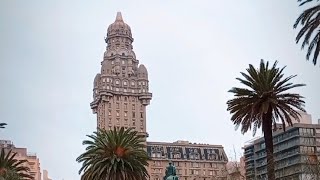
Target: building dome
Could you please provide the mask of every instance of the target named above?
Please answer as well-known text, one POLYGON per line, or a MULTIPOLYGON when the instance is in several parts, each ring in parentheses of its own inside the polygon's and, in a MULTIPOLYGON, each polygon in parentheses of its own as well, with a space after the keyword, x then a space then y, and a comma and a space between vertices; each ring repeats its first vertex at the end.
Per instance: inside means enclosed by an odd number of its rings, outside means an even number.
POLYGON ((100 74, 99 73, 95 76, 94 81, 94 87, 97 88, 99 84, 100 78, 100 74))
POLYGON ((148 79, 148 73, 146 67, 142 64, 140 64, 138 70, 138 74, 140 78, 148 79))
POLYGON ((125 23, 122 18, 121 12, 118 12, 116 18, 115 22, 110 25, 109 26, 107 32, 107 38, 111 38, 113 36, 124 36, 132 38, 131 30, 130 26, 125 23))

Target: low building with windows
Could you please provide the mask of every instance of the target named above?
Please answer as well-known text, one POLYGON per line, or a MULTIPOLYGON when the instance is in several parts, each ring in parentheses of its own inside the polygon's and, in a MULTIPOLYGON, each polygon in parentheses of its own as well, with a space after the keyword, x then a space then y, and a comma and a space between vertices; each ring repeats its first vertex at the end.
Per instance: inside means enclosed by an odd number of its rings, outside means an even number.
MULTIPOLYGON (((320 154, 320 124, 308 124, 296 123, 291 127, 287 127, 286 131, 280 130, 273 132, 275 167, 275 171, 276 179, 283 180, 287 179, 302 180, 308 179, 308 177, 312 176, 311 172, 306 170, 311 166, 309 159, 320 154)), ((244 152, 246 172, 246 180, 260 180, 267 179, 267 167, 266 152, 265 147, 264 138, 260 138, 253 141, 249 144, 244 147, 244 152)))
POLYGON ((223 146, 219 145, 200 144, 192 143, 186 141, 177 141, 172 143, 160 142, 147 142, 147 151, 150 158, 152 159, 149 163, 148 171, 150 175, 150 180, 161 180, 165 174, 165 170, 169 162, 172 161, 175 166, 177 170, 177 174, 181 180, 197 180, 226 179, 228 173, 226 167, 228 160, 224 150, 223 146))

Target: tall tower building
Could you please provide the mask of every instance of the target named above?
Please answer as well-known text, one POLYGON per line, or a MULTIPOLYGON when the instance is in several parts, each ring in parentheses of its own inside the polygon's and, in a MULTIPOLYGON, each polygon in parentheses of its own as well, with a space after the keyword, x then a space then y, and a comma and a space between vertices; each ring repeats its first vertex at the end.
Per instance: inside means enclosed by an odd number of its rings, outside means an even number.
MULTIPOLYGON (((109 130, 122 127, 126 128, 131 127, 145 135, 148 136, 146 129, 146 107, 149 105, 152 95, 149 91, 148 73, 146 67, 137 60, 132 46, 133 40, 130 27, 123 21, 120 11, 118 11, 115 22, 108 27, 106 41, 107 45, 101 65, 101 72, 97 74, 94 80, 93 97, 93 102, 90 104, 93 112, 97 114, 97 127, 109 130)), ((202 180, 217 179, 226 179, 226 168, 227 158, 222 145, 197 144, 186 141, 178 141, 173 143, 163 142, 146 142, 148 155, 151 159, 147 168, 150 176, 150 180, 160 180, 165 174, 165 168, 171 160, 177 168, 177 174, 184 180, 191 180, 198 179, 202 180)))
POLYGON ((139 65, 139 60, 137 60, 132 46, 133 40, 131 29, 123 20, 120 12, 118 11, 115 22, 108 27, 107 34, 105 41, 107 44, 103 59, 101 63, 101 72, 97 74, 94 80, 93 97, 94 101, 90 104, 93 112, 97 114, 97 127, 109 130, 114 128, 115 126, 118 130, 121 126, 126 128, 131 127, 147 136, 146 125, 146 106, 149 105, 152 95, 149 91, 148 73, 146 67, 142 64, 139 65))

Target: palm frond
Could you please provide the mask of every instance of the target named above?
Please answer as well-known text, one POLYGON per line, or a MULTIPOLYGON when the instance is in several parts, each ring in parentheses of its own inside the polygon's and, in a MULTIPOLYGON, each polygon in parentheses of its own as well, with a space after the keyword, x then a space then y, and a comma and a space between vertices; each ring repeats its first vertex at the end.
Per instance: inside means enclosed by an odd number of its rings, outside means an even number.
POLYGON ((4 127, 8 124, 4 123, 0 123, 0 128, 6 128, 4 127))
POLYGON ((0 155, 0 169, 5 169, 7 173, 1 174, 0 175, 6 179, 10 179, 9 176, 11 177, 13 176, 18 177, 24 180, 31 180, 35 178, 29 174, 30 169, 23 165, 28 161, 26 160, 17 160, 16 158, 16 154, 18 153, 12 153, 12 150, 8 150, 8 152, 5 151, 5 148, 1 148, 0 155))
MULTIPOLYGON (((306 60, 309 60, 312 53, 313 51, 313 59, 312 61, 314 65, 316 65, 320 49, 319 43, 320 39, 319 31, 320 21, 320 4, 318 4, 313 7, 307 9, 302 12, 296 20, 293 26, 295 28, 297 28, 300 23, 302 27, 299 31, 296 37, 296 43, 299 43, 302 38, 304 39, 301 46, 301 49, 304 49, 305 46, 309 46, 307 52, 306 56, 306 60), (316 47, 315 49, 313 48, 316 47)), ((301 6, 312 1, 313 0, 303 0, 305 1, 300 1, 298 2, 303 2, 299 5, 301 6)))
MULTIPOLYGON (((314 1, 315 0, 298 0, 298 2, 303 2, 298 5, 301 6, 302 6, 307 3, 314 1)), ((318 1, 320 0, 316 0, 318 1)))

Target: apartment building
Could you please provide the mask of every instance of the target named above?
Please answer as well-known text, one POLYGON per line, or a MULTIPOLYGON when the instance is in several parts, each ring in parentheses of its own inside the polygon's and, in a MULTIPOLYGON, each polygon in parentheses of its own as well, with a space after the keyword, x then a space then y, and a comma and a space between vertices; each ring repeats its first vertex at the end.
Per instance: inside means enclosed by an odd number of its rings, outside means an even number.
MULTIPOLYGON (((308 171, 312 165, 311 160, 318 156, 320 153, 320 124, 308 124, 296 123, 291 127, 287 127, 286 131, 281 130, 275 131, 273 135, 275 166, 275 171, 276 179, 287 180, 306 180, 314 175, 313 172, 308 171)), ((246 172, 246 179, 251 180, 260 180, 267 179, 267 165, 265 145, 263 137, 253 141, 249 144, 244 147, 244 152, 246 172)), ((314 161, 318 161, 317 157, 314 161)))

